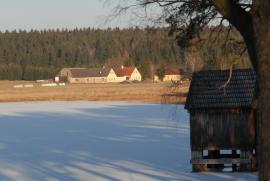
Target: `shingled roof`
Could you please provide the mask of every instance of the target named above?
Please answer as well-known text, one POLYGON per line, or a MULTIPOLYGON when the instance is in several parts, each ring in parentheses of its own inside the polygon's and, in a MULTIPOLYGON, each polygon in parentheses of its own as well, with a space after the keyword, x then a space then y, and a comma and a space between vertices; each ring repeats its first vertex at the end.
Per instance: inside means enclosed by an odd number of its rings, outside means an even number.
POLYGON ((71 68, 70 71, 72 75, 73 78, 77 78, 92 77, 106 77, 108 76, 111 69, 105 68, 89 68, 81 69, 71 68))
POLYGON ((232 77, 225 89, 221 88, 229 78, 229 70, 222 71, 220 70, 202 71, 194 74, 192 80, 186 103, 185 108, 187 109, 220 108, 227 108, 246 107, 250 107, 255 95, 256 73, 251 69, 238 69, 232 71, 232 77))
POLYGON ((116 75, 120 77, 125 76, 131 76, 134 71, 136 67, 123 67, 121 68, 116 68, 114 69, 116 74, 118 74, 116 75))
POLYGON ((165 71, 165 75, 179 75, 183 74, 183 70, 178 68, 167 68, 165 71))

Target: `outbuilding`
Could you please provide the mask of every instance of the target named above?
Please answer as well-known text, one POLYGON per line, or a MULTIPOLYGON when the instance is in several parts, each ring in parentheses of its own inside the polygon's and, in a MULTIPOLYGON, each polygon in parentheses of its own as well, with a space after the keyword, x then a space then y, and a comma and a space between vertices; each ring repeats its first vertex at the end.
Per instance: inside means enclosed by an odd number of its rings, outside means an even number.
POLYGON ((256 84, 256 73, 251 69, 238 69, 233 71, 227 70, 217 70, 201 71, 194 74, 192 80, 185 107, 190 113, 191 162, 193 171, 206 171, 214 167, 227 165, 231 165, 234 171, 248 171, 256 169, 256 147, 257 143, 256 108, 255 90, 256 84))
POLYGON ((70 83, 100 83, 117 82, 117 76, 112 68, 63 68, 59 73, 58 75, 59 79, 64 79, 68 81, 70 83))

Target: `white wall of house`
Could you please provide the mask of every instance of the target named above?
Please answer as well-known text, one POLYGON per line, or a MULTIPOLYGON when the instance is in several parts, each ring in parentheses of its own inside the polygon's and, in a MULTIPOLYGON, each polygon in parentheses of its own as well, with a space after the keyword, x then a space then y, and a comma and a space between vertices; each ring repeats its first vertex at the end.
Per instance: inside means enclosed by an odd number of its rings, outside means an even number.
POLYGON ((122 82, 126 80, 126 77, 124 76, 122 77, 117 77, 117 78, 115 82, 119 82, 117 83, 122 82))
POLYGON ((116 74, 113 69, 111 69, 109 74, 107 78, 107 82, 116 83, 114 82, 119 82, 118 78, 116 74))
POLYGON ((159 77, 156 75, 154 75, 154 78, 153 78, 155 82, 156 82, 160 81, 159 77))
MULTIPOLYGON (((163 81, 166 81, 164 82, 169 81, 177 81, 181 80, 181 75, 165 75, 163 79, 163 81)), ((157 81, 161 81, 157 75, 154 75, 154 79, 153 77, 154 81, 159 82, 157 81)))
POLYGON ((181 75, 165 75, 163 81, 177 81, 181 80, 181 75))
POLYGON ((129 80, 134 81, 134 80, 138 81, 142 81, 142 77, 140 73, 137 68, 135 68, 129 79, 129 80))
POLYGON ((75 83, 73 84, 79 83, 83 83, 81 84, 86 83, 107 83, 108 81, 107 82, 107 77, 84 77, 82 78, 69 78, 69 83, 75 83))

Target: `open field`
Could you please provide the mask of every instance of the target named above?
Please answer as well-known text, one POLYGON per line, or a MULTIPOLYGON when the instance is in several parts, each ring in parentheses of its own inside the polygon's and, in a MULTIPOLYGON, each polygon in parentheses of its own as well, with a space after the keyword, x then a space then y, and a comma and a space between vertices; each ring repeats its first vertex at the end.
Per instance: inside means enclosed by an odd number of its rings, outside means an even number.
POLYGON ((143 83, 121 84, 68 84, 62 87, 41 87, 40 83, 31 82, 27 81, 0 81, 0 102, 7 102, 30 101, 40 101, 65 100, 69 101, 76 100, 100 100, 111 101, 115 100, 122 101, 127 101, 154 102, 158 103, 162 102, 173 103, 181 103, 185 102, 186 94, 188 90, 188 82, 183 86, 172 89, 168 87, 172 84, 168 83, 143 83), (16 85, 20 85, 23 84, 32 84, 35 86, 31 88, 18 88, 16 89, 12 86, 16 85), (180 96, 168 96, 164 99, 163 94, 172 94, 179 93, 180 96))

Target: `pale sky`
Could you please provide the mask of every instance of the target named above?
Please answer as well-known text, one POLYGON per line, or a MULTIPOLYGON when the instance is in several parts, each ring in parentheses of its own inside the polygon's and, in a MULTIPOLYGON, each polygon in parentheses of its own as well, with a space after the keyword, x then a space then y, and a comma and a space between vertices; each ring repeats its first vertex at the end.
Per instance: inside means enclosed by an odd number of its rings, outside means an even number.
POLYGON ((104 4, 104 0, 0 0, 0 30, 3 31, 5 30, 24 29, 28 30, 33 29, 45 29, 66 28, 70 29, 84 27, 95 27, 102 28, 110 26, 115 27, 115 26, 126 27, 132 25, 128 20, 118 19, 113 22, 104 24, 106 20, 107 16, 111 14, 112 7, 114 6, 113 1, 111 1, 111 4, 104 4))

